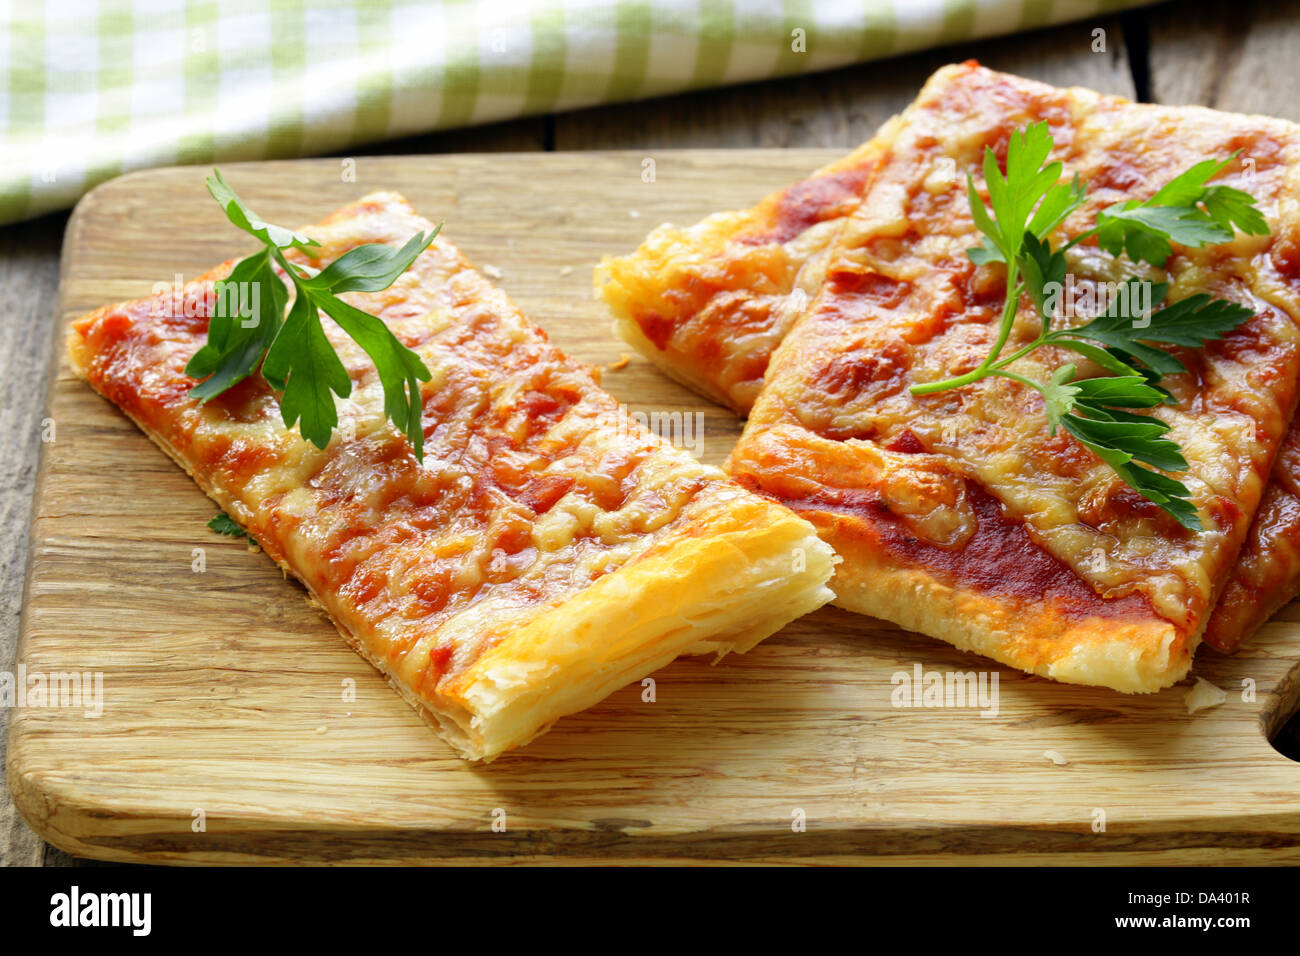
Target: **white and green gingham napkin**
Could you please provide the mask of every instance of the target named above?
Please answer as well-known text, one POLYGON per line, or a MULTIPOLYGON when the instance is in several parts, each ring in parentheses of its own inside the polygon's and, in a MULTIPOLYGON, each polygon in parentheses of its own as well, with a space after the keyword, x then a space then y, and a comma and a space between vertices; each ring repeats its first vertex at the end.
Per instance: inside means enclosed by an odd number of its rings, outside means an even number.
POLYGON ((1145 0, 596 0, 485 0, 325 2, 315 0, 0 0, 0 224, 68 206, 92 186, 127 170, 160 165, 298 156, 342 150, 354 144, 524 115, 828 68, 974 37, 1010 32, 1139 4, 1145 0))

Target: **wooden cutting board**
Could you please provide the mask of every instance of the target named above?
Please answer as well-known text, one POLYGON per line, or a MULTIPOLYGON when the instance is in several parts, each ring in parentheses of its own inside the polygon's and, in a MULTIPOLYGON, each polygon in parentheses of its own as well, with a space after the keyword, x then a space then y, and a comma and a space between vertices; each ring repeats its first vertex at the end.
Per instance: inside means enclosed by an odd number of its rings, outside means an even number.
MULTIPOLYGON (((1183 702, 1191 683, 1137 698, 1031 678, 872 619, 829 608, 796 622, 742 658, 678 661, 655 676, 653 702, 641 685, 626 687, 519 752, 488 766, 468 766, 449 751, 263 555, 205 529, 215 506, 123 416, 72 377, 61 354, 48 401, 54 440, 45 445, 36 501, 20 660, 27 673, 102 672, 102 716, 74 707, 27 707, 14 713, 8 779, 23 815, 49 841, 77 855, 162 862, 775 861, 1198 863, 1300 860, 1300 769, 1267 741, 1300 696, 1300 613, 1290 607, 1235 659, 1202 652, 1194 671, 1227 692, 1226 703, 1190 716, 1183 702), (998 679, 997 708, 896 706, 918 668, 922 675, 978 672, 998 679)), ((746 205, 831 158, 833 151, 710 151, 372 158, 230 165, 223 172, 262 215, 287 225, 310 222, 371 189, 398 189, 484 268, 569 352, 592 363, 610 363, 626 352, 591 292, 591 266, 602 253, 628 251, 659 221, 690 222, 712 211, 746 205), (654 159, 654 182, 643 182, 644 159, 654 159)), ((202 189, 203 169, 173 169, 126 175, 90 193, 68 223, 59 322, 250 250, 202 189)), ((604 380, 633 410, 703 416, 702 457, 721 463, 740 425, 636 359, 604 380)))

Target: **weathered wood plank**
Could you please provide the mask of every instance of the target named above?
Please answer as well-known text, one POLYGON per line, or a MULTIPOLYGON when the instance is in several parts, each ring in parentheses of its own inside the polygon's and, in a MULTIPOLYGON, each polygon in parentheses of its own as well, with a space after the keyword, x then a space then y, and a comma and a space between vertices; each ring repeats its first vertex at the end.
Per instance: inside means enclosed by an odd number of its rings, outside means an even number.
MULTIPOLYGON (((33 489, 35 483, 45 405, 47 374, 51 364, 58 276, 58 257, 66 216, 55 215, 0 231, 0 301, 5 303, 0 322, 0 430, 6 438, 5 454, 0 455, 0 671, 13 672, 26 561, 33 489)), ((15 812, 7 791, 0 795, 0 865, 38 865, 42 858, 42 843, 15 812)), ((0 706, 0 761, 5 757, 9 709, 0 706)))
POLYGON ((1300 121, 1300 98, 1297 94, 1295 64, 1300 58, 1300 0, 1242 0, 1233 3, 1199 2, 1160 5, 1150 11, 1150 65, 1152 100, 1172 104, 1197 104, 1230 111, 1265 114, 1300 121))
POLYGON ((827 72, 627 104, 616 104, 560 115, 555 120, 556 149, 621 149, 742 147, 852 147, 870 137, 883 122, 906 106, 915 96, 927 77, 941 65, 974 57, 988 66, 1058 85, 1078 85, 1133 98, 1135 94, 1122 25, 1118 18, 1104 18, 988 41, 966 44, 827 72), (1093 52, 1096 29, 1104 30, 1105 51, 1093 52))
POLYGON ((338 156, 417 155, 459 153, 506 152, 531 152, 547 150, 550 117, 534 116, 517 120, 431 133, 400 139, 357 146, 339 153, 338 156))

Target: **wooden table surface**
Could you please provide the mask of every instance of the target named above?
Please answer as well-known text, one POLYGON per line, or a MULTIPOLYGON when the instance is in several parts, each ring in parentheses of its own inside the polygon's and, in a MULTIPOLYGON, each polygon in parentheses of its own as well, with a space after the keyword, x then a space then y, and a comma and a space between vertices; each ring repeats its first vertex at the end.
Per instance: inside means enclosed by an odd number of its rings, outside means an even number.
MULTIPOLYGON (((681 147, 852 147, 870 136, 878 125, 909 102, 934 67, 973 56, 989 66, 1061 85, 1081 85, 1142 100, 1262 113, 1300 121, 1300 83, 1293 68, 1300 51, 1300 0, 1246 0, 1231 4, 1198 0, 1153 8, 975 44, 966 44, 821 74, 682 95, 632 105, 621 104, 391 142, 351 151, 345 155, 599 149, 653 150, 681 147), (1105 52, 1093 52, 1095 29, 1105 29, 1105 52)), ((13 669, 46 383, 53 356, 59 257, 66 213, 0 229, 0 384, 0 559, 0 671, 13 669)), ((24 823, 0 789, 0 865, 67 865, 87 863, 44 844, 24 823)), ((4 754, 7 712, 0 708, 0 755, 4 754)))

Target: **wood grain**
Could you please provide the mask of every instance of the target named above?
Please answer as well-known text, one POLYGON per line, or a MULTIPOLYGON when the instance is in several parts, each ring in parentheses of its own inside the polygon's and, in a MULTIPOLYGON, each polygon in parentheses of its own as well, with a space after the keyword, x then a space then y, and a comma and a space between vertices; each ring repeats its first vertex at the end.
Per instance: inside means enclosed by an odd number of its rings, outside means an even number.
POLYGON ((556 149, 586 149, 754 147, 854 147, 874 134, 879 126, 910 103, 931 73, 944 64, 975 58, 987 66, 1057 85, 1076 85, 1131 98, 1136 97, 1122 23, 1116 17, 1078 22, 1005 39, 962 44, 824 73, 785 78, 718 90, 709 90, 633 104, 613 104, 560 115, 555 120, 556 149), (1092 53, 1094 28, 1105 30, 1105 52, 1092 53))
POLYGON ((1297 95, 1294 64, 1300 53, 1300 0, 1243 0, 1229 4, 1207 2, 1165 5, 1150 12, 1150 48, 1151 94, 1157 102, 1173 104, 1198 104, 1231 111, 1271 115, 1294 121, 1300 120, 1300 99, 1297 95))
MULTIPOLYGON (((36 501, 21 660, 30 671, 102 671, 105 707, 97 720, 72 707, 23 709, 12 723, 8 777, 18 805, 40 834, 70 852, 111 859, 190 863, 279 862, 749 861, 1190 863, 1300 860, 1300 766, 1277 754, 1266 738, 1300 695, 1300 626, 1280 620, 1235 659, 1202 655, 1195 671, 1229 692, 1225 705, 1188 716, 1182 687, 1142 698, 1028 678, 878 621, 831 609, 803 618, 746 655, 715 666, 687 659, 658 672, 654 703, 636 686, 623 689, 518 753, 481 768, 457 760, 264 557, 203 528, 214 506, 125 419, 60 366, 50 397, 58 440, 45 447, 36 501), (985 671, 999 678, 999 709, 893 707, 894 674, 985 671), (205 549, 206 571, 192 572, 193 548, 205 549), (1254 682, 1255 700, 1243 700, 1242 681, 1254 682), (494 813, 504 813, 506 832, 493 832, 494 813)), ((356 183, 340 182, 337 160, 232 165, 226 175, 272 221, 307 222, 371 188, 399 188, 475 260, 501 269, 501 283, 564 349, 590 362, 608 362, 624 351, 590 292, 590 266, 602 252, 629 249, 660 219, 687 222, 719 208, 746 204, 836 154, 829 150, 660 152, 656 183, 640 181, 640 153, 363 158, 356 183)), ((181 169, 134 174, 100 188, 81 204, 69 225, 59 306, 64 321, 105 301, 143 294, 178 271, 188 276, 247 248, 201 191, 201 170, 181 169)), ((705 417, 704 458, 720 462, 738 431, 730 414, 699 402, 638 359, 605 381, 633 410, 698 412, 705 417)))
MULTIPOLYGON (((6 453, 0 456, 0 556, 0 670, 13 673, 28 533, 40 445, 41 422, 45 415, 45 390, 53 352, 55 306, 58 280, 58 254, 66 216, 54 215, 0 233, 0 300, 7 304, 0 325, 0 355, 6 356, 0 376, 0 435, 6 436, 6 453)), ((0 794, 0 866, 40 864, 42 857, 42 845, 14 810, 10 801, 0 794)), ((10 709, 0 706, 0 737, 5 736, 10 709)), ((4 739, 0 739, 0 761, 5 755, 4 739)))

